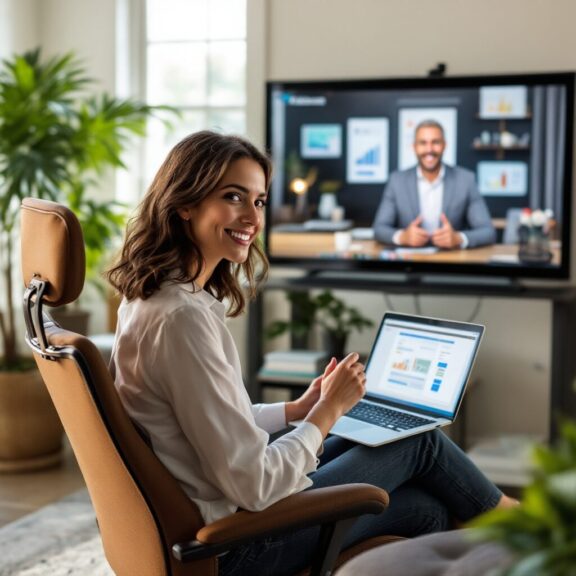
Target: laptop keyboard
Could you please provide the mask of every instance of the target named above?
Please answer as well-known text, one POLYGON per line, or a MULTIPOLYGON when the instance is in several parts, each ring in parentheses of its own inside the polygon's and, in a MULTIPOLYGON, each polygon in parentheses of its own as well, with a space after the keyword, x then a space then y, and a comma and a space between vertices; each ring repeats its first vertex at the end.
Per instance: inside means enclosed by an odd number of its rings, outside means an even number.
POLYGON ((434 422, 433 420, 393 410, 385 407, 364 402, 360 402, 353 407, 346 415, 352 418, 377 425, 382 427, 396 431, 401 431, 410 429, 434 422))

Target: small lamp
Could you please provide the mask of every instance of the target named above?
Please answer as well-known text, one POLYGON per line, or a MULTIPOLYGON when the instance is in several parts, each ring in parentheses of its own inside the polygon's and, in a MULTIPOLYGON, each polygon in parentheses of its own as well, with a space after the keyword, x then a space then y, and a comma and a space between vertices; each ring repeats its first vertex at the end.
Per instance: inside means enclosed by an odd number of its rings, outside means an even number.
POLYGON ((312 167, 309 170, 305 178, 297 177, 292 179, 289 186, 291 191, 296 195, 295 213, 297 220, 304 220, 307 216, 307 202, 308 204, 307 196, 309 190, 316 180, 318 172, 316 168, 312 167))
POLYGON ((306 179, 302 178, 294 178, 290 183, 290 190, 296 195, 295 214, 298 219, 302 219, 306 216, 307 202, 307 194, 309 189, 309 185, 306 179))

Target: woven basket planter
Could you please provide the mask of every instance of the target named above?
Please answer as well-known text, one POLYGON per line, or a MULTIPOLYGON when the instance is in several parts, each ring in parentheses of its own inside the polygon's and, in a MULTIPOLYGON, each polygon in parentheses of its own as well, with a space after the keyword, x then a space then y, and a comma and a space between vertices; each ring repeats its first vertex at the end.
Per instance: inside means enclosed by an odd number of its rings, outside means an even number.
POLYGON ((63 431, 59 418, 38 370, 34 369, 26 372, 0 372, 0 473, 29 471, 53 466, 61 462, 63 442, 63 431))

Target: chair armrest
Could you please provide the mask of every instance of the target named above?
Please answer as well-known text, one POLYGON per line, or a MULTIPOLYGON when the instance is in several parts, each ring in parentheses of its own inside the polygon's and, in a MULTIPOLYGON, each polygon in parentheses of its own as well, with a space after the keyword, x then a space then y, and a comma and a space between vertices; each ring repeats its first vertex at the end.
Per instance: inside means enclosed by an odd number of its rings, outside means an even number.
POLYGON ((389 500, 387 492, 369 484, 348 484, 344 485, 304 491, 290 496, 259 512, 240 511, 204 527, 198 531, 195 541, 175 544, 172 549, 175 557, 182 561, 212 556, 251 541, 311 526, 329 524, 345 519, 353 518, 366 514, 378 514, 384 511, 388 505, 389 500))

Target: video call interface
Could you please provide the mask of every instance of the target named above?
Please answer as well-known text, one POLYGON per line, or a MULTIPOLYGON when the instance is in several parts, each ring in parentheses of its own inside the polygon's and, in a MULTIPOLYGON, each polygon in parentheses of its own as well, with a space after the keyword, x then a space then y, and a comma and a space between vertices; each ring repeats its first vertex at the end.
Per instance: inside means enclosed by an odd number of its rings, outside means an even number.
POLYGON ((367 368, 367 391, 385 400, 394 401, 408 407, 415 407, 433 411, 440 416, 452 417, 460 399, 481 334, 443 327, 426 326, 397 320, 388 320, 382 328, 367 368))
POLYGON ((519 265, 517 252, 519 220, 522 210, 545 211, 552 256, 545 266, 559 266, 562 256, 561 241, 566 220, 563 213, 566 170, 565 163, 567 96, 566 86, 559 84, 528 85, 524 84, 398 89, 351 88, 323 89, 319 86, 291 89, 288 83, 271 86, 268 116, 269 143, 276 170, 270 197, 270 255, 283 257, 381 259, 417 259, 438 252, 430 247, 418 251, 375 243, 372 226, 390 174, 417 166, 418 161, 413 148, 416 125, 425 120, 434 120, 442 126, 446 145, 442 159, 444 165, 461 167, 473 173, 477 188, 490 214, 500 250, 485 251, 479 262, 498 265, 519 265), (326 233, 335 236, 329 243, 326 233), (310 235, 324 232, 324 237, 310 235))

